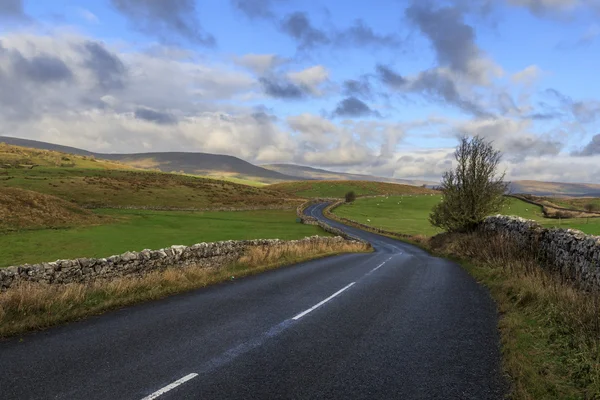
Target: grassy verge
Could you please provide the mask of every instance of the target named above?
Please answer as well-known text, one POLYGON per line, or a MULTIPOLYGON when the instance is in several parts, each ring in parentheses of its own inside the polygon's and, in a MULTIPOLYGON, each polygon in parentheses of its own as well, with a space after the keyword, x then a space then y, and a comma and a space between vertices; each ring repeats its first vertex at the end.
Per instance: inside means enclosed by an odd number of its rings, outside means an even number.
POLYGON ((521 250, 502 235, 489 236, 477 234, 443 234, 421 243, 437 254, 458 258, 466 269, 479 281, 488 287, 502 315, 499 326, 501 332, 504 368, 513 380, 513 399, 600 399, 600 294, 580 290, 543 270, 539 265, 533 252, 521 250))
POLYGON ((99 281, 89 284, 48 285, 34 284, 23 284, 0 295, 0 337, 13 335, 33 330, 46 328, 58 324, 101 313, 115 308, 155 299, 221 282, 239 278, 287 265, 342 253, 371 251, 366 245, 352 242, 345 242, 340 244, 314 244, 292 245, 270 248, 257 247, 248 249, 247 253, 234 264, 220 268, 203 268, 199 267, 171 268, 150 273, 141 277, 126 277, 109 281, 99 281))
POLYGON ((56 229, 25 230, 3 234, 0 243, 0 267, 83 257, 104 257, 129 251, 140 251, 146 248, 155 249, 166 247, 174 244, 189 245, 201 242, 211 242, 225 240, 239 240, 261 238, 297 239, 314 235, 329 236, 319 227, 295 223, 296 216, 294 210, 275 210, 220 212, 191 212, 128 210, 95 210, 96 215, 112 222, 102 225, 56 229))

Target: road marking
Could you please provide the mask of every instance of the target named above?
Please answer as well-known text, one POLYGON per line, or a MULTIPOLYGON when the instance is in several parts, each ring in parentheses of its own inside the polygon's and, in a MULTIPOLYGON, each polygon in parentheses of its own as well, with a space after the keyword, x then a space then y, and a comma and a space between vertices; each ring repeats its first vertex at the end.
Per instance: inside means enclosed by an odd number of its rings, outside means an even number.
POLYGON ((148 396, 143 398, 142 400, 151 400, 155 399, 164 394, 170 391, 186 382, 198 376, 198 374, 196 373, 191 373, 176 381, 151 394, 148 396))
POLYGON ((353 282, 348 285, 335 293, 324 300, 318 303, 312 307, 293 317, 293 320, 297 320, 301 318, 319 307, 329 301, 343 292, 348 289, 356 283, 354 282, 353 282))
POLYGON ((394 257, 392 256, 382 263, 376 267, 366 274, 366 275, 370 275, 371 274, 380 268, 384 265, 390 260, 394 257))

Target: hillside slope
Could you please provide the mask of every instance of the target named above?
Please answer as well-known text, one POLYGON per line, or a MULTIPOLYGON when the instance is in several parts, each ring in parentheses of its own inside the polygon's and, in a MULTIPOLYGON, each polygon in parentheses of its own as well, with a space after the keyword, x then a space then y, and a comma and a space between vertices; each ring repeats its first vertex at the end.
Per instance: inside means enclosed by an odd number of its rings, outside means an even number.
POLYGON ((417 180, 400 179, 358 174, 345 173, 330 171, 322 169, 304 166, 292 164, 269 164, 265 165, 261 165, 261 167, 282 173, 288 175, 295 176, 300 178, 316 180, 347 180, 372 181, 394 183, 420 186, 424 184, 427 185, 436 185, 438 182, 417 180))
POLYGON ((159 170, 163 172, 179 172, 223 178, 229 177, 233 178, 254 180, 259 182, 272 183, 299 179, 294 176, 290 176, 254 165, 241 159, 232 156, 193 152, 164 152, 121 154, 95 153, 76 148, 38 141, 4 136, 0 136, 0 143, 37 149, 55 151, 107 160, 116 161, 137 168, 159 170))
POLYGON ((0 231, 40 228, 53 228, 69 226, 97 224, 104 222, 109 218, 97 215, 76 205, 57 197, 36 192, 17 188, 1 188, 0 193, 0 231))
POLYGON ((390 183, 366 181, 297 181, 295 182, 288 182, 270 185, 267 188, 285 193, 289 195, 308 198, 323 197, 328 197, 343 198, 346 193, 353 190, 357 196, 380 195, 430 194, 438 193, 430 189, 417 186, 390 183))
POLYGON ((135 170, 125 165, 109 161, 95 159, 91 156, 82 156, 52 151, 0 144, 0 190, 5 193, 8 188, 24 189, 57 197, 80 206, 96 208, 103 207, 125 207, 158 209, 245 208, 293 208, 303 200, 276 191, 239 184, 227 181, 151 171, 135 170))

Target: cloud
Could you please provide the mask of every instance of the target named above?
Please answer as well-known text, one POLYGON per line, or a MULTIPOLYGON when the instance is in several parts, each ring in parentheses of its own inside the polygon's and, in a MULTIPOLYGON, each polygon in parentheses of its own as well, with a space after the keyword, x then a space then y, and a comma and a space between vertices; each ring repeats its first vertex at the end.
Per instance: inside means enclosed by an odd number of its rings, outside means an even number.
POLYGON ((137 108, 134 112, 135 118, 159 124, 163 124, 168 125, 177 123, 177 119, 172 114, 153 110, 146 108, 137 108))
POLYGON ((535 157, 559 154, 563 146, 561 142, 550 137, 539 136, 531 132, 531 122, 527 120, 517 120, 499 117, 472 121, 463 122, 455 125, 454 131, 457 137, 462 135, 473 136, 478 135, 488 139, 494 143, 495 147, 502 151, 509 160, 515 162, 519 162, 528 157, 535 157))
POLYGON ((23 6, 23 0, 0 0, 0 19, 4 18, 8 18, 21 19, 26 17, 23 6))
POLYGON ((110 0, 114 7, 128 19, 137 30, 166 42, 171 42, 176 37, 185 39, 193 43, 206 46, 214 46, 216 42, 214 37, 203 29, 197 17, 196 4, 194 0, 110 0))
POLYGON ((536 65, 531 65, 518 72, 514 73, 511 77, 511 81, 516 84, 520 84, 528 86, 532 84, 539 78, 543 71, 536 65))
POLYGON ((334 41, 337 46, 348 47, 384 47, 401 46, 401 41, 397 36, 392 34, 382 35, 375 33, 371 27, 367 26, 363 20, 357 18, 352 26, 336 33, 334 41))
POLYGON ((558 110, 554 109, 554 112, 560 113, 562 111, 569 114, 580 123, 585 124, 592 123, 600 119, 600 101, 594 100, 580 100, 576 101, 555 89, 551 88, 544 92, 546 95, 558 100, 559 104, 558 110))
POLYGON ((361 19, 356 19, 351 26, 341 29, 333 28, 326 30, 315 27, 307 13, 301 12, 294 12, 283 18, 280 22, 280 29, 286 34, 296 40, 299 50, 307 50, 315 48, 319 46, 330 45, 336 48, 355 48, 359 47, 364 48, 399 47, 402 43, 396 34, 378 34, 361 19))
POLYGON ((587 156, 600 155, 600 134, 596 134, 598 135, 593 136, 590 142, 584 147, 579 151, 574 152, 571 154, 575 155, 582 156, 587 156))
POLYGON ((337 106, 333 112, 333 116, 344 117, 362 117, 373 116, 380 117, 379 112, 373 110, 366 104, 362 101, 355 97, 350 96, 346 98, 339 102, 337 106))
POLYGON ((127 71, 125 66, 119 57, 106 49, 103 44, 93 41, 86 41, 82 46, 83 52, 85 53, 84 64, 87 68, 93 72, 97 80, 97 85, 106 91, 109 91, 124 88, 127 71))
POLYGON ((262 86, 265 93, 270 96, 275 98, 286 99, 293 99, 297 100, 305 97, 306 91, 301 86, 288 82, 271 78, 262 77, 258 79, 262 86))
POLYGON ((61 59, 45 54, 38 55, 31 58, 25 58, 22 54, 17 51, 13 51, 13 63, 14 73, 16 77, 40 84, 65 81, 69 81, 73 79, 73 73, 61 59))
POLYGON ((287 75, 290 81, 303 88, 307 89, 314 94, 319 94, 318 87, 329 79, 329 71, 325 67, 321 65, 317 65, 297 72, 289 72, 287 75))
POLYGON ((274 12, 273 14, 272 8, 274 1, 272 0, 231 0, 232 5, 237 9, 248 17, 252 19, 259 19, 257 18, 269 19, 274 17, 274 12))
POLYGON ((526 8, 534 14, 540 16, 568 11, 572 10, 579 6, 585 5, 589 0, 507 0, 508 4, 526 8))
POLYGON ((394 71, 390 68, 379 63, 376 67, 377 74, 379 78, 382 82, 390 87, 398 89, 403 87, 407 84, 407 80, 399 74, 394 71))
POLYGON ((278 66, 286 62, 284 58, 274 54, 248 54, 238 57, 234 57, 234 62, 249 69, 258 75, 263 75, 278 66))
POLYGON ((84 8, 78 8, 77 10, 79 15, 88 22, 93 24, 97 24, 100 22, 98 17, 95 14, 88 10, 84 8))
POLYGON ((483 51, 479 48, 475 41, 475 32, 473 28, 464 22, 463 10, 457 7, 432 8, 430 3, 414 2, 411 6, 406 9, 406 16, 430 41, 435 52, 437 60, 439 66, 446 67, 468 79, 472 82, 479 85, 488 85, 492 76, 498 76, 502 74, 501 68, 487 58, 483 51))
POLYGON ((282 19, 281 26, 282 31, 296 40, 300 49, 309 49, 322 44, 326 44, 330 42, 330 40, 325 32, 314 27, 310 21, 307 14, 302 12, 295 12, 282 19))
POLYGON ((351 96, 367 98, 371 98, 371 86, 367 77, 363 76, 358 79, 352 79, 344 81, 342 90, 343 94, 349 97, 351 96))

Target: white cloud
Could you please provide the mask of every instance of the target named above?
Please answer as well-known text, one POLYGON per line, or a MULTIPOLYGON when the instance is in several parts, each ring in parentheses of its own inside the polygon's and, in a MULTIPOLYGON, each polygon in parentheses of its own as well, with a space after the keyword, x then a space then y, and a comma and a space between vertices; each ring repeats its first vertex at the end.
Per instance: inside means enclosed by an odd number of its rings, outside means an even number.
POLYGON ((521 84, 527 86, 531 85, 540 77, 543 72, 537 65, 530 65, 522 70, 515 73, 511 76, 512 82, 516 84, 521 84))
POLYGON ((291 81, 298 85, 306 87, 314 93, 318 93, 318 86, 325 82, 329 79, 329 72, 323 65, 317 65, 297 72, 290 72, 286 75, 291 81))

